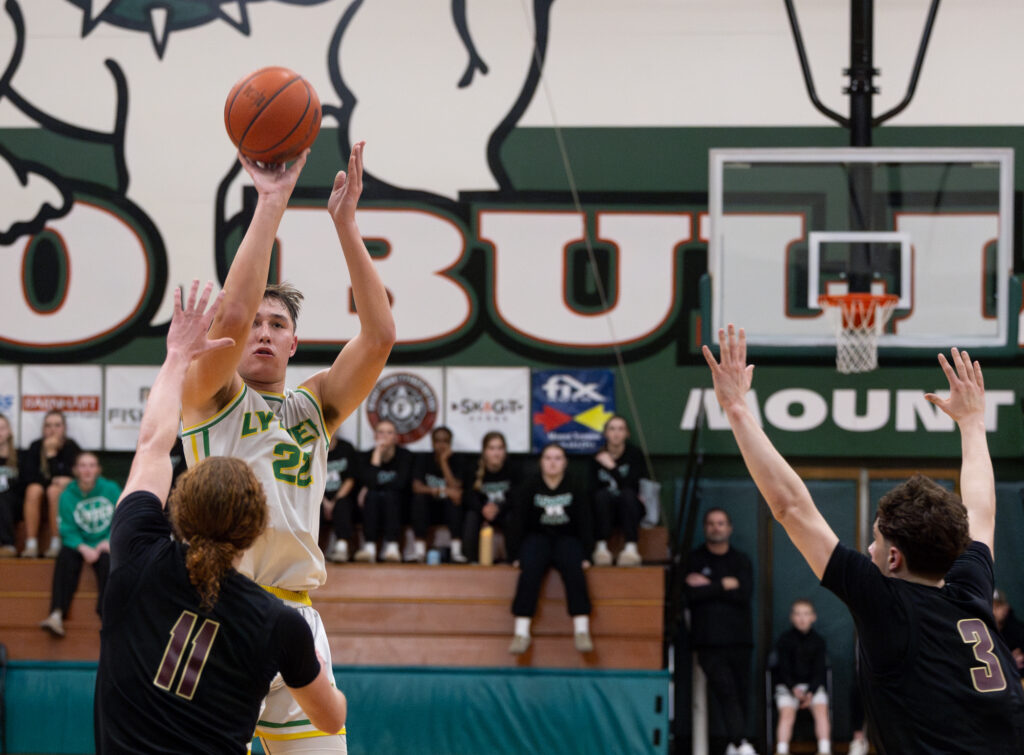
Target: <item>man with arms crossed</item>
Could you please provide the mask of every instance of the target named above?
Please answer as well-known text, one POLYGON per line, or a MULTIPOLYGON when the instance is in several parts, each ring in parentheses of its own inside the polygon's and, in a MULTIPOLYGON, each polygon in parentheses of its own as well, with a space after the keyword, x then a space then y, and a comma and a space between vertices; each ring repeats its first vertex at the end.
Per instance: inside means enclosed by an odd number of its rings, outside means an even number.
POLYGON ((984 424, 984 387, 980 365, 954 348, 949 362, 942 354, 938 359, 951 387, 949 399, 930 393, 925 397, 957 422, 962 439, 961 500, 924 476, 916 475, 881 498, 868 557, 842 545, 815 505, 806 486, 772 444, 743 400, 752 383, 753 365, 747 365, 745 332, 730 325, 727 333, 719 330, 720 363, 705 344, 703 354, 711 369, 717 398, 726 414, 747 468, 774 515, 824 586, 847 604, 858 630, 859 679, 876 749, 883 755, 922 753, 985 753, 989 755, 1024 753, 1024 696, 1010 654, 996 634, 992 610, 995 489, 984 424))
MULTIPOLYGON (((249 462, 266 491, 270 517, 266 531, 245 554, 239 570, 301 612, 312 627, 318 651, 330 665, 330 651, 324 627, 307 594, 325 582, 325 559, 317 544, 321 503, 326 479, 326 461, 331 434, 370 392, 395 342, 395 329, 387 294, 364 245, 354 218, 362 185, 362 141, 354 146, 346 173, 338 172, 328 204, 348 268, 361 331, 344 346, 332 366, 311 376, 295 391, 284 392, 286 367, 297 346, 295 327, 301 294, 286 284, 267 286, 271 252, 277 229, 308 152, 291 165, 262 168, 241 157, 259 195, 254 215, 225 280, 223 304, 211 328, 210 338, 233 337, 235 346, 200 356, 190 368, 182 401, 183 440, 189 467, 210 456, 233 456, 249 462)), ((327 737, 310 723, 278 677, 272 685, 256 730, 267 752, 292 751, 347 752, 344 732, 327 737)), ((337 295, 347 300, 343 287, 337 295)))

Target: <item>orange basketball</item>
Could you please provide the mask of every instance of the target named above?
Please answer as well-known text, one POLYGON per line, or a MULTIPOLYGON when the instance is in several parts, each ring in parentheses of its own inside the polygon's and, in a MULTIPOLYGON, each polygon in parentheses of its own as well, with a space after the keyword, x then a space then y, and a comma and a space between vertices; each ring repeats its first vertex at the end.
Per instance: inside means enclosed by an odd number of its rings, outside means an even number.
POLYGON ((282 163, 293 159, 313 143, 318 134, 321 123, 321 108, 319 99, 312 85, 298 74, 284 67, 273 66, 260 69, 245 76, 232 87, 225 102, 224 117, 228 135, 241 153, 252 160, 268 164, 282 163))

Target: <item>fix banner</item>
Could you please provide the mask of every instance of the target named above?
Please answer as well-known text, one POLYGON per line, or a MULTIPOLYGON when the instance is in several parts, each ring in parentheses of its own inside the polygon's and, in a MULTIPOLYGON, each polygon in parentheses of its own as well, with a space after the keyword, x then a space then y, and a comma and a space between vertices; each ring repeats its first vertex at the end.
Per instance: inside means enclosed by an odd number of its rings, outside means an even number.
POLYGON ((538 452, 547 444, 553 442, 560 444, 570 454, 593 454, 603 445, 603 429, 606 422, 615 412, 614 372, 605 368, 584 370, 556 370, 534 371, 532 375, 532 434, 534 451, 538 452))

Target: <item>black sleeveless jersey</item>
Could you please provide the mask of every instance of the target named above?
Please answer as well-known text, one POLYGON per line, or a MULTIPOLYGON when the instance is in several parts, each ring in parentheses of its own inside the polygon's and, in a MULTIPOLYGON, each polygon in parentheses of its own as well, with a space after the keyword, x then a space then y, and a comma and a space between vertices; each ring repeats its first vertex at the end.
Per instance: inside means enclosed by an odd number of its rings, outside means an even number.
POLYGON ((279 670, 287 686, 300 687, 312 682, 319 672, 311 631, 301 615, 234 570, 222 580, 218 600, 212 611, 203 611, 185 566, 186 545, 171 541, 171 531, 157 496, 141 490, 124 497, 115 511, 111 531, 111 570, 105 594, 94 715, 97 753, 245 753, 271 680, 279 670))
POLYGON ((992 613, 993 563, 988 546, 974 541, 954 563, 940 588, 884 576, 869 558, 838 543, 823 574, 822 585, 848 604, 858 630, 858 677, 873 743, 881 755, 911 755, 922 753, 1006 755, 1024 753, 1024 693, 1013 658, 998 635, 992 613))

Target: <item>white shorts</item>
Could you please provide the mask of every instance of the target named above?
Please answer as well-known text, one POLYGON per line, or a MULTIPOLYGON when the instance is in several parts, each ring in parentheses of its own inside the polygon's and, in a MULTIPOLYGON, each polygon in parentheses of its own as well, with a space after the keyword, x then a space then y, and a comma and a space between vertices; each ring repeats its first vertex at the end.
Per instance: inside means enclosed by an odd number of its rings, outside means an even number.
MULTIPOLYGON (((791 708, 796 709, 800 707, 800 702, 793 694, 791 690, 784 685, 779 684, 775 688, 775 701, 778 708, 791 708)), ((824 686, 819 686, 812 696, 811 705, 828 704, 828 695, 824 686)))
MULTIPOLYGON (((275 752, 294 751, 296 747, 309 751, 310 739, 322 738, 314 749, 320 752, 348 753, 345 728, 338 735, 329 735, 315 728, 287 688, 280 674, 272 680, 268 694, 263 702, 255 734, 261 739, 265 749, 275 752), (289 747, 288 742, 295 742, 295 747, 289 747)), ((287 600, 282 601, 299 612, 308 623, 313 633, 315 647, 330 668, 331 656, 327 635, 318 612, 310 606, 287 600)))

